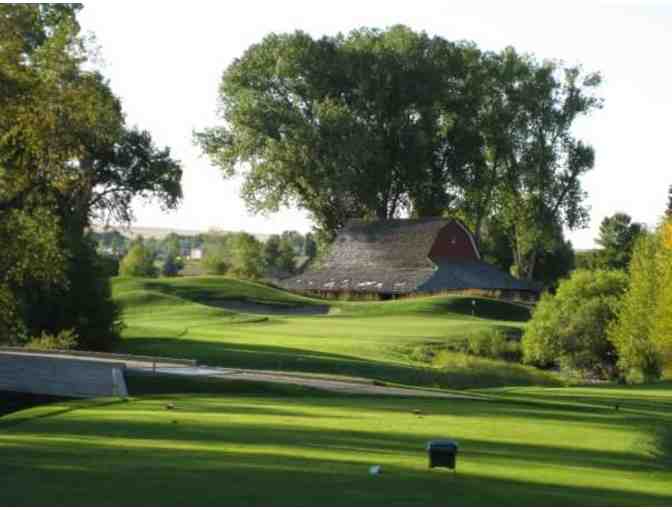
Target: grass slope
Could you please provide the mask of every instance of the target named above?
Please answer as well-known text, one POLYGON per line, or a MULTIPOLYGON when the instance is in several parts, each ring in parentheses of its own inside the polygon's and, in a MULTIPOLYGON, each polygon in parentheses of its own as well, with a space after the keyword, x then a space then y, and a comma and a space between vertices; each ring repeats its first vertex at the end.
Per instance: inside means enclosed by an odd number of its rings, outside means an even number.
POLYGON ((233 383, 134 378, 129 381, 134 397, 127 402, 100 400, 52 404, 0 418, 0 470, 3 474, 2 504, 7 505, 135 506, 346 505, 482 505, 537 505, 662 506, 672 504, 672 475, 647 451, 653 425, 672 424, 672 386, 668 384, 636 389, 608 388, 503 389, 480 392, 493 400, 485 401, 327 396, 294 388, 233 383), (428 470, 424 448, 428 439, 455 438, 460 444, 457 475, 443 470, 428 470), (369 476, 368 467, 381 464, 384 473, 378 477, 369 476), (178 388, 191 394, 170 394, 178 388))
POLYGON ((219 277, 199 277, 155 280, 115 279, 113 286, 115 299, 123 306, 126 328, 121 349, 129 353, 193 358, 211 365, 361 376, 404 384, 458 388, 522 384, 552 384, 558 382, 551 376, 529 367, 457 354, 429 359, 416 353, 441 351, 454 341, 479 331, 497 328, 520 331, 530 314, 526 308, 495 300, 476 299, 475 316, 471 297, 449 296, 422 298, 385 302, 339 302, 311 299, 267 286, 219 277), (261 315, 227 310, 227 301, 273 305, 278 311, 289 310, 287 315, 261 315), (306 316, 289 314, 298 307, 322 307, 330 311, 327 315, 306 316))

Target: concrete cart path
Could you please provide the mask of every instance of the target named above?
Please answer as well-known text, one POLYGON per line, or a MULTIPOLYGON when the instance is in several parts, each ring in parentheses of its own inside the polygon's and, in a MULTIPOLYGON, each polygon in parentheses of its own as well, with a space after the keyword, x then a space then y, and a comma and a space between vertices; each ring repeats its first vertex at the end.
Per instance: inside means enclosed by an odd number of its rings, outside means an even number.
POLYGON ((79 363, 107 363, 111 366, 121 365, 127 371, 134 372, 196 377, 204 377, 231 380, 287 384, 301 386, 339 393, 348 394, 383 395, 415 397, 478 399, 484 398, 463 393, 441 390, 397 387, 374 382, 373 380, 353 377, 335 376, 328 374, 315 374, 275 371, 252 370, 218 367, 196 366, 195 361, 164 358, 157 358, 117 354, 94 353, 40 352, 21 352, 17 349, 7 350, 0 348, 0 355, 11 355, 18 359, 52 360, 71 361, 79 363))
MULTIPOLYGON (((376 384, 371 380, 356 378, 330 378, 326 376, 297 375, 289 372, 281 372, 222 368, 214 367, 156 367, 156 373, 171 375, 203 377, 233 380, 290 384, 339 393, 377 395, 442 398, 452 399, 456 398, 465 399, 483 399, 479 397, 441 390, 428 390, 406 388, 376 384)), ((150 368, 132 369, 141 372, 151 372, 150 368)))

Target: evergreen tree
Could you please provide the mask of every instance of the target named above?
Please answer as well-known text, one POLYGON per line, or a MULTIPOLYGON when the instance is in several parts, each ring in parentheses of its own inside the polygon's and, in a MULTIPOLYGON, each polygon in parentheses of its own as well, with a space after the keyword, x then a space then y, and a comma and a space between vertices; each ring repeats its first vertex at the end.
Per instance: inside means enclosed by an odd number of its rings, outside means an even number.
POLYGON ((602 249, 598 256, 600 265, 605 268, 618 269, 624 269, 628 267, 637 237, 646 230, 642 224, 632 222, 631 217, 624 213, 617 213, 612 216, 604 218, 600 226, 599 232, 599 236, 596 242, 602 249))
POLYGON ((312 260, 317 254, 317 244, 312 233, 307 233, 304 239, 304 243, 303 252, 305 256, 312 260))

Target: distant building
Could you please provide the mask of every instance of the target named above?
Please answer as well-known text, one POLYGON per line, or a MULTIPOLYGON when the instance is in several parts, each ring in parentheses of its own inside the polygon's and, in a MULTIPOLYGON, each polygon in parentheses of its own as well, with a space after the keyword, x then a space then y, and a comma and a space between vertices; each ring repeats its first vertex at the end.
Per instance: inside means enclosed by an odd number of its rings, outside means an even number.
POLYGON ((329 254, 319 268, 311 269, 302 274, 283 280, 283 286, 290 290, 305 292, 352 293, 376 293, 384 296, 464 290, 501 291, 536 295, 540 289, 537 284, 520 280, 483 261, 473 236, 466 226, 457 220, 435 218, 375 221, 353 220, 340 232, 332 246, 329 254))
POLYGON ((191 260, 201 260, 203 257, 203 249, 201 248, 192 248, 189 253, 188 258, 191 260))

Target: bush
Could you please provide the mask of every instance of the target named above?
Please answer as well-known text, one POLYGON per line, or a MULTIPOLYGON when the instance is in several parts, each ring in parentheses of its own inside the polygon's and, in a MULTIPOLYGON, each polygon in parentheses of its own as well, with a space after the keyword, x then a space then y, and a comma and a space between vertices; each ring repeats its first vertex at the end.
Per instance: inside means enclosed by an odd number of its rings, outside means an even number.
POLYGON ((227 274, 230 268, 229 263, 225 260, 219 257, 215 256, 206 256, 202 262, 202 266, 207 274, 214 275, 218 275, 222 276, 227 274))
POLYGON ((73 329, 62 331, 56 334, 51 334, 44 332, 38 337, 33 337, 25 346, 26 348, 38 350, 69 350, 76 349, 78 345, 78 336, 73 329))
POLYGON ((167 277, 173 277, 177 276, 179 272, 183 267, 182 261, 177 260, 175 256, 171 253, 169 253, 166 258, 162 266, 161 272, 162 276, 167 277))
POLYGON ((520 361, 521 357, 521 351, 519 341, 510 339, 500 330, 493 330, 479 331, 474 333, 467 338, 465 352, 470 354, 493 359, 501 359, 507 361, 520 361))
POLYGON ((414 361, 431 364, 435 358, 445 351, 484 358, 496 359, 511 362, 519 362, 522 357, 519 339, 509 336, 508 332, 495 329, 476 331, 467 337, 446 342, 434 342, 416 346, 409 352, 409 358, 414 361))
POLYGON ((585 270, 578 270, 567 280, 561 282, 556 295, 544 294, 537 306, 523 336, 522 345, 525 362, 540 366, 554 365, 577 371, 583 375, 592 374, 602 377, 613 377, 617 359, 615 348, 607 336, 608 325, 615 319, 618 304, 627 287, 627 277, 624 272, 611 270, 600 270, 593 272, 585 270))
POLYGON ((157 277, 157 270, 154 264, 155 257, 151 250, 147 249, 141 239, 132 245, 127 255, 121 260, 119 272, 121 276, 136 277, 157 277))

